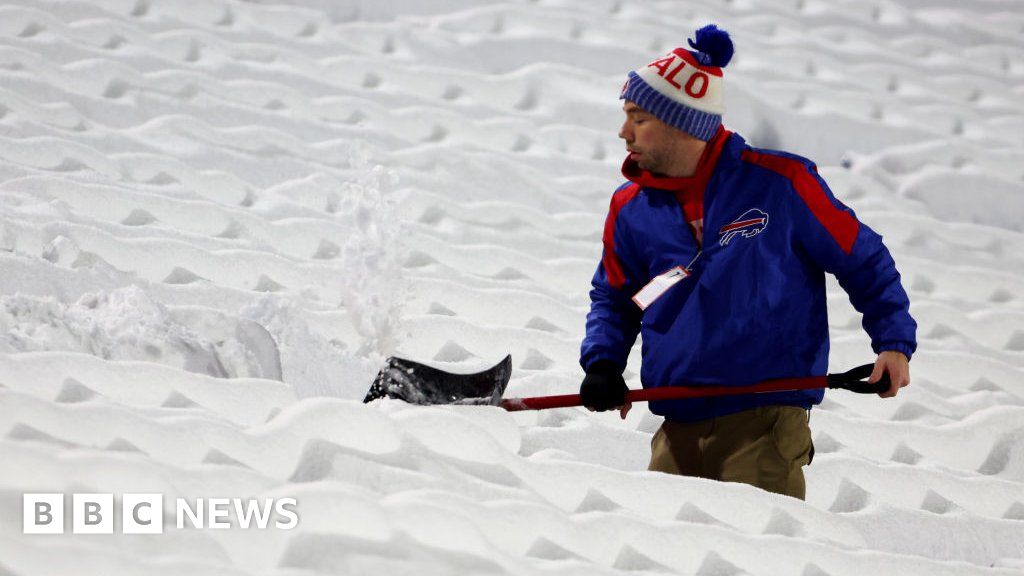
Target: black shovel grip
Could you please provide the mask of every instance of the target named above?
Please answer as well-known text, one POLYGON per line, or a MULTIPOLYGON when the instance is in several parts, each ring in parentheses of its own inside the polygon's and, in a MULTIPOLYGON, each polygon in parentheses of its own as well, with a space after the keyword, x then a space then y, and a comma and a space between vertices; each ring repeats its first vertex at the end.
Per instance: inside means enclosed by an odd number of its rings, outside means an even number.
POLYGON ((882 393, 888 391, 891 386, 891 382, 888 372, 884 373, 878 382, 874 383, 869 383, 865 380, 872 374, 874 368, 874 364, 866 364, 850 370, 844 373, 834 374, 828 374, 827 379, 829 389, 843 389, 862 394, 882 393))

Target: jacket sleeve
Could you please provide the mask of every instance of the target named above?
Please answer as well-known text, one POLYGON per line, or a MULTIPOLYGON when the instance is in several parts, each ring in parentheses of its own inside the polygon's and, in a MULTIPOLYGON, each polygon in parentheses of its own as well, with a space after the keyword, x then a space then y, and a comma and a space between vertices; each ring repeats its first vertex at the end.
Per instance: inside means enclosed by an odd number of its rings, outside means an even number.
POLYGON ((642 278, 638 272, 634 253, 627 240, 628 229, 619 211, 622 205, 622 197, 612 200, 612 207, 606 219, 602 258, 592 279, 591 304, 586 320, 586 334, 582 342, 580 364, 585 370, 598 360, 611 360, 621 369, 625 369, 630 351, 639 333, 642 312, 631 298, 640 289, 642 278))
POLYGON ((916 323, 909 313, 909 299, 903 287, 893 259, 878 233, 857 220, 855 213, 836 199, 813 165, 809 165, 807 174, 792 182, 797 189, 793 217, 799 243, 812 260, 825 271, 833 274, 848 295, 852 304, 863 316, 862 325, 869 336, 874 353, 890 350, 900 351, 910 358, 916 349, 916 323))

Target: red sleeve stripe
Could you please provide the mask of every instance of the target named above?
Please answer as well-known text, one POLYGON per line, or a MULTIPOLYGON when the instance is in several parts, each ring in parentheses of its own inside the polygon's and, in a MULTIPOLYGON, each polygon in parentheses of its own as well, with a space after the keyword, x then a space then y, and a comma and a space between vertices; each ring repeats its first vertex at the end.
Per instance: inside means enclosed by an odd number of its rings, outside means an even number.
POLYGON ((794 159, 746 150, 742 155, 743 160, 777 173, 789 179, 800 197, 809 208, 814 216, 836 241, 845 254, 850 254, 859 231, 859 223, 851 214, 836 207, 832 202, 818 181, 802 163, 794 159))
POLYGON ((626 187, 619 190, 613 195, 609 212, 606 220, 602 239, 604 250, 602 260, 608 282, 616 289, 621 289, 627 282, 619 259, 615 249, 615 241, 614 236, 616 222, 621 209, 638 194, 641 188, 638 184, 632 183, 626 187))

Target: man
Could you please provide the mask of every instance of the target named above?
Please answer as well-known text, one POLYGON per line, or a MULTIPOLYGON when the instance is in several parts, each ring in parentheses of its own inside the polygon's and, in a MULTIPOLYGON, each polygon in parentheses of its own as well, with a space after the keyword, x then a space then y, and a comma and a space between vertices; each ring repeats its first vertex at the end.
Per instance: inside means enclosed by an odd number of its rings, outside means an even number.
MULTIPOLYGON (((622 416, 629 410, 622 373, 638 331, 643 333, 641 380, 644 387, 680 385, 746 385, 773 378, 821 375, 827 372, 829 344, 824 272, 835 275, 859 312, 877 357, 870 383, 888 372, 893 386, 880 396, 891 397, 909 383, 909 360, 916 347, 916 324, 909 313, 909 302, 892 259, 880 236, 857 220, 853 212, 836 200, 809 160, 783 152, 754 149, 721 125, 723 72, 734 51, 728 34, 712 25, 698 30, 689 50, 680 48, 631 73, 621 95, 626 118, 620 132, 629 153, 622 170, 628 181, 614 193, 604 230, 602 259, 595 274, 580 362, 587 374, 580 388, 583 404, 592 410, 620 409, 622 416)), ((821 402, 824 390, 800 391, 650 402, 651 411, 666 418, 653 439, 650 470, 740 482, 801 499, 806 496, 802 468, 814 455, 808 423, 810 407, 821 402)))

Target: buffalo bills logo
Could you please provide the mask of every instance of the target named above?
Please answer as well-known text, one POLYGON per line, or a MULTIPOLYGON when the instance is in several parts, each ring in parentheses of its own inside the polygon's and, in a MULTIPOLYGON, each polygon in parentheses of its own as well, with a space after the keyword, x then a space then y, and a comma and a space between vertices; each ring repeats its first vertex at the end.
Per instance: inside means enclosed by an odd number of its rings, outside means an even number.
POLYGON ((747 211, 731 223, 722 227, 719 232, 720 234, 720 246, 727 246, 733 238, 738 235, 748 238, 755 236, 764 230, 768 223, 768 214, 758 209, 754 208, 747 211))

